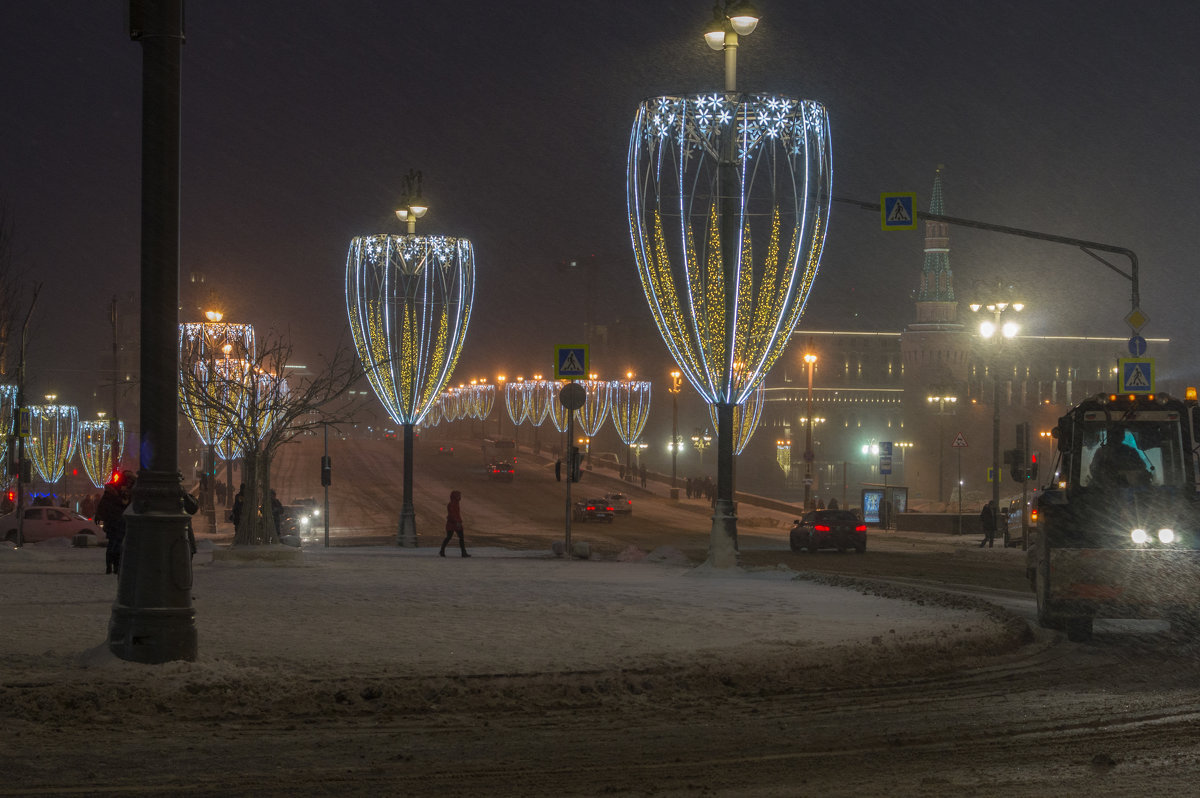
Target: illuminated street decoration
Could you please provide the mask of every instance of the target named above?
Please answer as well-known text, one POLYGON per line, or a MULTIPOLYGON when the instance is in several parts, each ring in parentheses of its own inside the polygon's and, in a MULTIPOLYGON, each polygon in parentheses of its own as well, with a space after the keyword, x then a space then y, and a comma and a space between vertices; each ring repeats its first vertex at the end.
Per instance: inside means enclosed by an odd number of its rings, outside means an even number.
POLYGON ((8 462, 8 444, 9 436, 18 432, 14 428, 18 390, 18 386, 14 384, 0 384, 0 462, 8 462))
MULTIPOLYGON (((735 406, 733 415, 734 423, 734 451, 736 455, 740 455, 753 435, 760 421, 765 397, 765 386, 760 384, 745 403, 735 406)), ((706 407, 714 429, 718 430, 716 408, 711 404, 706 407)))
POLYGON ((791 441, 787 439, 779 439, 776 443, 776 459, 784 475, 790 474, 791 468, 791 441))
POLYGON ((215 444, 215 453, 218 459, 227 462, 238 458, 242 456, 242 449, 232 435, 222 439, 215 444))
POLYGON ((548 403, 548 414, 557 431, 561 433, 567 429, 570 411, 568 411, 559 399, 559 394, 567 382, 562 380, 547 380, 545 390, 550 396, 548 403))
POLYGON ((398 424, 412 425, 420 421, 450 379, 460 354, 469 320, 473 298, 475 274, 473 247, 468 239, 437 236, 397 235, 371 235, 352 239, 346 265, 346 303, 353 339, 371 386, 391 418, 398 424))
POLYGON ((527 416, 529 407, 529 395, 528 384, 524 382, 523 378, 519 377, 514 381, 506 382, 504 388, 505 404, 507 413, 515 429, 523 423, 527 416))
POLYGON ((29 407, 30 433, 26 450, 37 472, 45 483, 57 483, 63 475, 66 465, 74 455, 78 441, 79 423, 77 406, 47 404, 29 407))
MULTIPOLYGON (((79 446, 80 458, 87 474, 93 485, 98 488, 103 487, 110 477, 113 465, 113 449, 111 435, 113 426, 108 420, 83 420, 79 425, 79 446)), ((118 437, 117 456, 124 451, 125 439, 125 430, 123 422, 118 421, 116 427, 118 437)))
POLYGON ((475 398, 476 414, 479 419, 484 420, 490 417, 494 405, 496 394, 496 385, 487 383, 480 383, 474 388, 475 398))
POLYGON ((650 381, 628 379, 623 381, 616 381, 611 384, 611 412, 613 424, 621 440, 627 447, 633 445, 641 435, 649 414, 652 385, 650 381))
POLYGON ((590 438, 595 437, 603 424, 608 414, 611 402, 613 384, 609 381, 596 379, 593 375, 592 379, 578 381, 585 391, 585 403, 581 408, 575 411, 575 419, 584 435, 590 438))
POLYGON ((533 427, 540 427, 551 413, 551 406, 557 399, 558 385, 557 381, 548 381, 540 377, 536 377, 528 382, 527 417, 533 427))
POLYGON ((249 324, 234 324, 220 321, 220 314, 212 314, 216 320, 198 323, 183 323, 179 325, 179 396, 180 408, 205 446, 214 446, 229 434, 233 420, 225 410, 232 406, 230 392, 239 390, 217 366, 220 361, 254 362, 255 358, 255 337, 253 326, 249 324))
POLYGON ((782 353, 802 313, 819 265, 829 211, 832 167, 827 113, 820 103, 770 95, 717 93, 708 95, 666 96, 645 101, 639 108, 630 139, 627 180, 627 195, 632 244, 643 289, 661 335, 686 378, 710 404, 740 404, 746 401, 782 353), (722 194, 735 197, 734 220, 722 231, 722 194), (732 149, 734 185, 721 186, 722 161, 732 149), (724 263, 723 247, 733 253, 733 264, 724 263))

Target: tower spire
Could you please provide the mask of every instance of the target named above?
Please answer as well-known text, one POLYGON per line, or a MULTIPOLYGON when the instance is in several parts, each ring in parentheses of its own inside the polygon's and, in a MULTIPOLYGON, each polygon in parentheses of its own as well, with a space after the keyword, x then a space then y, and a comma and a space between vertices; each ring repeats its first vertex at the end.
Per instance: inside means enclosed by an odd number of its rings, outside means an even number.
MULTIPOLYGON (((949 224, 940 221, 926 220, 926 229, 924 258, 916 304, 918 323, 952 323, 956 322, 957 306, 953 286, 953 279, 949 255, 949 224)), ((944 216, 945 210, 942 175, 945 167, 940 165, 936 169, 929 213, 944 216)))

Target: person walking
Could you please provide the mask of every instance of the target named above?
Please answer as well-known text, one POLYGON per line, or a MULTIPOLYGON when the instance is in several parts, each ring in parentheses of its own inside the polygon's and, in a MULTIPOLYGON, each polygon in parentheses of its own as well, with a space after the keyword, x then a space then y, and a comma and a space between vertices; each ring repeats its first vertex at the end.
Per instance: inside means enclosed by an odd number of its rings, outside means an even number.
POLYGON ((989 501, 982 509, 980 515, 980 522, 984 537, 980 544, 981 548, 986 546, 991 547, 994 542, 996 513, 995 512, 995 502, 989 501))
POLYGON ((239 526, 244 505, 245 482, 242 482, 234 498, 231 513, 231 519, 236 531, 239 526))
POLYGON ((457 533, 462 557, 470 557, 465 547, 463 532, 463 524, 460 507, 461 491, 455 490, 450 493, 450 500, 447 506, 446 535, 438 555, 444 558, 446 546, 457 533))

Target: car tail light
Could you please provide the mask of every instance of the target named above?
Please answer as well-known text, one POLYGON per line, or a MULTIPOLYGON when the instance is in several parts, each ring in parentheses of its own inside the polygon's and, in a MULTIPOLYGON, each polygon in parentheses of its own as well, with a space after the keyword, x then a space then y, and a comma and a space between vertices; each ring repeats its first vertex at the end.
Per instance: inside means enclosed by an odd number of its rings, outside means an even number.
POLYGON ((831 531, 830 526, 826 525, 819 524, 814 526, 814 530, 818 532, 827 532, 831 531))
POLYGON ((864 524, 860 524, 855 527, 855 532, 861 532, 865 533, 867 530, 867 526, 864 524))

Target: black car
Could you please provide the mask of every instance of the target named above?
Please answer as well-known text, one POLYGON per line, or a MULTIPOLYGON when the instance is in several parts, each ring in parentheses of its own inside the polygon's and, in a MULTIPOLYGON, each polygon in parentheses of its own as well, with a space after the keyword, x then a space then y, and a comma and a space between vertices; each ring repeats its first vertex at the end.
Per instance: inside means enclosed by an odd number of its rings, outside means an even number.
POLYGON ((573 520, 582 522, 591 521, 605 521, 612 524, 615 513, 612 505, 606 498, 594 498, 581 501, 575 503, 572 516, 573 520))
POLYGON ((851 547, 858 553, 864 553, 866 549, 866 525, 855 513, 847 510, 818 510, 804 514, 790 530, 790 548, 794 553, 804 549, 810 552, 815 552, 821 548, 836 548, 840 553, 851 547))
POLYGON ((488 465, 488 474, 491 479, 499 481, 513 481, 515 473, 515 467, 511 462, 499 461, 488 465))

